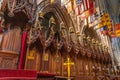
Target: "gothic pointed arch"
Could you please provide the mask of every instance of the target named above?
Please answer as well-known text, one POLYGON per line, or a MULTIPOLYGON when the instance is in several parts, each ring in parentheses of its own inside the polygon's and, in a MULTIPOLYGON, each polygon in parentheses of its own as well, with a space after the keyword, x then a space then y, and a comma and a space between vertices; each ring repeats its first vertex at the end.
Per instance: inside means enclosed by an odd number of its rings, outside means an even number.
MULTIPOLYGON (((61 4, 59 3, 52 4, 48 3, 45 3, 46 2, 44 1, 38 5, 37 14, 40 12, 43 12, 43 14, 46 14, 50 12, 54 14, 55 18, 59 24, 62 22, 66 25, 65 26, 67 29, 67 31, 69 27, 73 27, 74 29, 74 26, 70 16, 67 12, 66 8, 65 7, 61 7, 61 4), (46 4, 44 6, 44 3, 46 4), (42 4, 43 6, 41 6, 42 4)), ((56 25, 59 26, 61 25, 56 25)))

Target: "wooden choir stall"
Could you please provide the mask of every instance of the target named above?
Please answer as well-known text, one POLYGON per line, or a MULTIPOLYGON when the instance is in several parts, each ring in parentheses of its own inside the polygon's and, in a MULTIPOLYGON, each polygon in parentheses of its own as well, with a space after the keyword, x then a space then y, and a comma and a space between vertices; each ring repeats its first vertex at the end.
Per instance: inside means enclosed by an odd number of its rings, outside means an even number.
MULTIPOLYGON (((4 0, 3 3, 1 11, 5 14, 4 15, 2 19, 4 19, 4 24, 2 28, 3 29, 0 33, 0 69, 13 69, 14 73, 18 74, 22 73, 27 75, 16 75, 16 80, 17 79, 24 79, 22 78, 37 80, 97 80, 106 78, 106 75, 114 75, 115 71, 112 67, 112 63, 110 55, 108 51, 108 47, 102 44, 100 40, 99 41, 99 36, 95 36, 96 32, 92 30, 86 29, 80 36, 80 32, 75 32, 74 29, 73 25, 69 25, 70 22, 66 20, 72 20, 66 15, 61 14, 59 14, 64 16, 59 19, 55 14, 55 12, 49 11, 48 12, 43 9, 43 13, 41 9, 41 11, 37 11, 38 7, 37 3, 31 0, 4 0), (14 5, 10 2, 13 1, 14 5), (22 4, 24 6, 19 6, 22 4)), ((11 74, 12 79, 15 78, 14 74, 11 74)), ((4 75, 0 75, 0 76, 4 76, 8 73, 4 73, 4 75)), ((57 6, 53 4, 52 8, 57 6)), ((4 72, 6 71, 2 70, 0 70, 4 72)), ((50 10, 52 9, 47 8, 50 10)))

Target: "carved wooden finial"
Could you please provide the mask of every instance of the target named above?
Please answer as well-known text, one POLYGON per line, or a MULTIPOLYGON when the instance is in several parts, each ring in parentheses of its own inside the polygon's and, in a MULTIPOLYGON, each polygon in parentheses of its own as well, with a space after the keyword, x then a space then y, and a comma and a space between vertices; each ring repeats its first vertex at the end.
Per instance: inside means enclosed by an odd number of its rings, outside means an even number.
POLYGON ((69 30, 70 33, 74 33, 73 27, 70 27, 69 30))
POLYGON ((44 19, 44 15, 41 11, 39 14, 39 18, 44 19))
POLYGON ((95 39, 93 37, 92 42, 94 45, 95 43, 95 39))
POLYGON ((65 29, 65 25, 64 22, 61 22, 61 26, 60 24, 61 29, 65 29))
POLYGON ((89 35, 87 38, 88 41, 91 41, 91 37, 89 35))
POLYGON ((76 31, 76 35, 79 37, 80 36, 80 32, 78 31, 76 31))
POLYGON ((50 22, 53 24, 56 24, 55 21, 54 17, 53 16, 50 18, 50 22))
POLYGON ((86 35, 84 34, 82 35, 83 39, 86 39, 86 35))

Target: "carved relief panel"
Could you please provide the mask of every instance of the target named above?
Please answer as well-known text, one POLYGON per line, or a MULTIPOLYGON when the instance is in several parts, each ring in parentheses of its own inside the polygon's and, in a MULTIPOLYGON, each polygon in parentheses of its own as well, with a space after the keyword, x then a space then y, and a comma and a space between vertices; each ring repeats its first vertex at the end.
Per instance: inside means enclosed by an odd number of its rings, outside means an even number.
POLYGON ((17 53, 13 54, 13 53, 4 52, 0 52, 0 68, 3 69, 17 69, 18 55, 17 53), (6 55, 6 53, 7 53, 7 54, 6 55))

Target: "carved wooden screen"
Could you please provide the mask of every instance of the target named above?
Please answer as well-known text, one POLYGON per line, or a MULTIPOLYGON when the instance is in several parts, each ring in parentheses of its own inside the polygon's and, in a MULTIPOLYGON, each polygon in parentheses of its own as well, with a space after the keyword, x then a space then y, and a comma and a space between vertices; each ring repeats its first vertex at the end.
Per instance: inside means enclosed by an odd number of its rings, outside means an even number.
POLYGON ((93 75, 93 64, 92 59, 90 60, 89 58, 89 75, 93 75))
POLYGON ((70 68, 72 69, 70 70, 71 72, 71 76, 76 76, 76 66, 75 57, 73 57, 72 59, 71 57, 71 62, 75 63, 74 64, 73 66, 72 64, 70 68))
POLYGON ((3 36, 1 42, 2 40, 0 47, 1 48, 0 53, 0 68, 1 68, 4 69, 2 68, 7 69, 5 68, 10 69, 16 69, 17 67, 18 60, 18 56, 20 51, 21 41, 21 33, 20 35, 21 31, 20 28, 18 28, 11 30, 9 29, 7 32, 3 33, 3 36))
POLYGON ((43 61, 42 57, 42 53, 38 51, 38 48, 37 50, 36 45, 32 44, 34 45, 31 45, 31 46, 27 48, 27 53, 25 65, 25 69, 31 69, 39 71, 42 71, 42 59, 43 61), (30 47, 32 46, 32 48, 30 47))
POLYGON ((41 62, 42 60, 41 65, 40 67, 41 67, 40 71, 45 72, 49 72, 49 65, 50 55, 50 51, 48 50, 49 51, 44 51, 46 52, 42 54, 41 62))
POLYGON ((67 76, 67 66, 63 65, 66 60, 67 62, 67 57, 62 57, 62 63, 63 61, 62 65, 62 69, 63 67, 62 72, 63 76, 67 76))
POLYGON ((1 46, 3 39, 3 33, 1 33, 0 36, 0 46, 1 46))
POLYGON ((79 76, 83 74, 83 61, 81 56, 79 56, 76 63, 78 64, 76 64, 77 66, 78 71, 77 75, 79 76))
POLYGON ((36 62, 37 56, 36 58, 37 52, 35 48, 34 48, 30 50, 27 50, 27 54, 26 61, 27 59, 26 64, 26 69, 34 69, 34 71, 37 67, 36 62))
POLYGON ((55 53, 53 53, 50 58, 51 60, 50 65, 51 63, 50 67, 50 69, 51 67, 50 72, 56 74, 57 75, 61 75, 62 69, 62 59, 60 54, 58 53, 60 52, 53 54, 55 53))
POLYGON ((2 43, 1 48, 3 51, 10 51, 18 53, 20 51, 21 41, 21 31, 18 27, 18 29, 9 30, 3 34, 3 39, 2 43))

